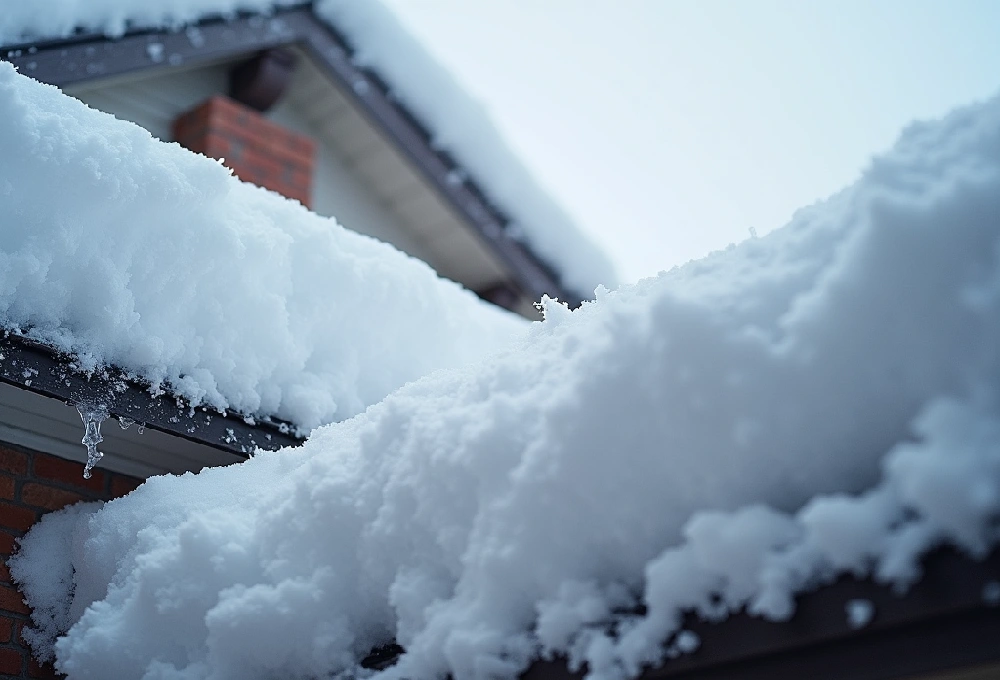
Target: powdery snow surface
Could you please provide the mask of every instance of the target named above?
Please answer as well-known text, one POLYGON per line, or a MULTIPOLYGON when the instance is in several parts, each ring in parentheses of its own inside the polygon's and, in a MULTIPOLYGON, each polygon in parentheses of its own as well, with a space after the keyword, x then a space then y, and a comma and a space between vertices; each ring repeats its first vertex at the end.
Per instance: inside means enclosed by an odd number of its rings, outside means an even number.
MULTIPOLYGON (((564 651, 604 680, 635 674, 645 664, 699 648, 698 636, 679 628, 683 610, 718 619, 739 607, 776 620, 794 614, 793 594, 850 571, 904 587, 920 578, 920 554, 945 542, 982 557, 1000 535, 1000 99, 909 128, 893 150, 874 162, 858 184, 823 204, 801 211, 786 228, 599 299, 573 312, 550 302, 544 323, 485 363, 430 374, 348 421, 320 428, 302 448, 261 454, 241 465, 178 477, 156 477, 122 500, 47 516, 26 538, 11 568, 35 610, 35 646, 73 680, 108 677, 157 679, 316 678, 350 671, 373 646, 397 639, 408 651, 380 680, 513 677, 538 655, 564 651), (642 601, 649 610, 643 617, 623 614, 642 601)), ((857 625, 880 614, 846 601, 842 615, 857 625)))
POLYGON ((92 109, 52 88, 17 74, 9 64, 0 63, 0 316, 0 325, 77 355, 84 369, 112 363, 196 403, 286 418, 305 429, 358 413, 396 388, 435 369, 475 361, 503 345, 527 325, 436 276, 430 268, 384 244, 349 231, 290 200, 237 180, 220 163, 154 139, 143 129, 92 109))
MULTIPOLYGON (((575 225, 563 209, 539 186, 537 180, 509 148, 485 109, 466 94, 455 80, 380 1, 319 0, 313 4, 317 15, 327 20, 350 40, 361 63, 374 69, 393 88, 393 92, 433 134, 435 145, 451 154, 475 178, 484 192, 512 219, 511 234, 523 240, 559 273, 562 284, 587 299, 597 285, 616 286, 616 272, 606 254, 575 225)), ((32 39, 70 36, 76 28, 118 36, 130 28, 177 28, 211 15, 234 15, 240 11, 270 12, 281 7, 302 4, 302 0, 33 0, 4 7, 0 15, 0 44, 16 44, 32 39)))

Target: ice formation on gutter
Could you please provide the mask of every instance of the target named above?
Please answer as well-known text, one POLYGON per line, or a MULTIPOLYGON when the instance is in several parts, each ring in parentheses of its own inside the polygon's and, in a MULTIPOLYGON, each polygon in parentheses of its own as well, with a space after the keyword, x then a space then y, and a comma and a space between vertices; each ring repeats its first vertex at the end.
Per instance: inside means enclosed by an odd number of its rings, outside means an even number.
POLYGON ((82 442, 87 450, 87 460, 82 476, 88 480, 91 476, 91 471, 97 464, 103 456, 96 446, 104 441, 100 431, 102 423, 110 417, 107 407, 103 404, 86 403, 82 402, 75 405, 84 425, 84 435, 82 442))

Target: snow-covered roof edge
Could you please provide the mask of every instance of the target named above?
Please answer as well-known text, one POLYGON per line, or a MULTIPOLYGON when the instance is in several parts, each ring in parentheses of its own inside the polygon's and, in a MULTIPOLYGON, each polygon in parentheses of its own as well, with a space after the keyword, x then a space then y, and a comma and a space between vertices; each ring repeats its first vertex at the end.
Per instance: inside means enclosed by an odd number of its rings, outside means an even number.
MULTIPOLYGON (((523 244, 554 271, 562 288, 587 299, 598 284, 614 287, 618 280, 609 257, 575 225, 565 211, 538 184, 536 179, 510 149, 485 109, 461 90, 460 85, 380 2, 348 3, 331 0, 304 3, 299 0, 172 0, 153 5, 135 0, 96 0, 84 3, 73 0, 41 0, 26 7, 6 8, 0 19, 0 46, 67 37, 83 31, 118 37, 132 30, 155 28, 176 29, 211 16, 234 16, 240 12, 267 14, 287 7, 312 5, 315 15, 341 33, 356 50, 359 63, 375 71, 392 89, 392 95, 431 133, 433 145, 453 157, 487 198, 509 219, 507 234, 523 244)), ((455 181, 462 182, 462 173, 455 173, 455 181)))
POLYGON ((343 32, 356 51, 356 60, 383 76, 394 93, 432 131, 434 143, 454 156, 484 188, 489 198, 508 214, 515 234, 558 271, 563 284, 577 292, 590 294, 599 283, 612 288, 618 283, 614 267, 607 255, 586 235, 581 232, 562 207, 539 185, 537 180, 509 147, 485 108, 466 93, 455 79, 400 21, 391 10, 378 1, 318 0, 314 6, 316 13, 343 32))

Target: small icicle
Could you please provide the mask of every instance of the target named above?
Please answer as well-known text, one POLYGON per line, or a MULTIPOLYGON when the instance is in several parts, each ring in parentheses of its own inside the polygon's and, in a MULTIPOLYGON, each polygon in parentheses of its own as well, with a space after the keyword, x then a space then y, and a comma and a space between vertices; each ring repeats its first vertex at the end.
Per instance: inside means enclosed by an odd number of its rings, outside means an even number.
POLYGON ((127 430, 137 422, 133 419, 125 416, 118 416, 117 420, 119 425, 122 430, 127 430))
POLYGON ((143 421, 141 424, 140 422, 137 430, 137 434, 141 435, 144 433, 146 425, 143 421))
POLYGON ((88 459, 83 474, 84 479, 90 479, 91 471, 103 455, 96 446, 104 440, 100 432, 101 424, 110 417, 106 406, 102 404, 84 403, 78 403, 76 407, 85 425, 85 434, 81 442, 87 447, 88 459))

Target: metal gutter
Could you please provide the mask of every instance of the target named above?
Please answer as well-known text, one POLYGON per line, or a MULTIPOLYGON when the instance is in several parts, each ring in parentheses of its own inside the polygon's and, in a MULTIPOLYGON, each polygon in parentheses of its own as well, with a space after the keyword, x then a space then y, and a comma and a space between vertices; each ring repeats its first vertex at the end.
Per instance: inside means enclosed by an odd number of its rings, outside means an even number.
POLYGON ((244 457, 251 455, 257 448, 271 450, 303 443, 288 424, 272 420, 258 421, 235 414, 225 414, 203 407, 194 407, 185 401, 162 392, 153 393, 148 385, 119 369, 111 367, 90 375, 80 370, 73 358, 60 355, 44 345, 16 335, 11 334, 0 338, 0 381, 72 405, 82 404, 104 405, 112 417, 127 418, 150 428, 244 457))

